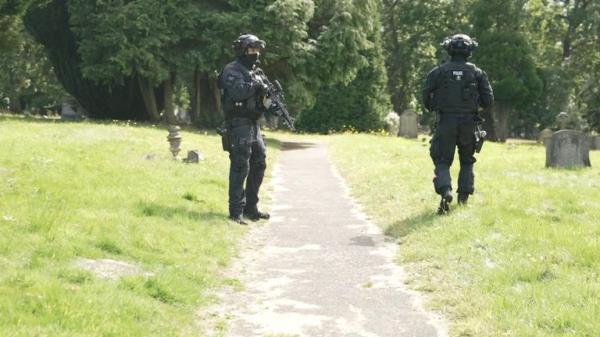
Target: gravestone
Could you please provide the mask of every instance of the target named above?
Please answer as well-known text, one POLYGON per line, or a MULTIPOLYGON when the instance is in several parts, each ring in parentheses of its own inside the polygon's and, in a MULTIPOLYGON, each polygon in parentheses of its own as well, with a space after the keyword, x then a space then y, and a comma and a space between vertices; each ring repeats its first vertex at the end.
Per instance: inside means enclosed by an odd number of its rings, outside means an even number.
POLYGON ((198 163, 204 159, 203 155, 197 150, 191 150, 193 151, 189 151, 186 159, 185 160, 186 163, 198 163))
POLYGON ((404 111, 400 117, 400 122, 398 135, 407 138, 417 138, 418 134, 417 114, 413 110, 409 109, 404 111))
POLYGON ((189 125, 193 122, 191 122, 191 117, 189 113, 186 109, 185 109, 178 106, 175 109, 175 115, 177 119, 180 124, 189 125))
POLYGON ((600 135, 593 135, 595 136, 590 136, 590 149, 593 150, 600 150, 600 135))
POLYGON ((552 137, 553 133, 553 132, 551 129, 547 128, 541 131, 538 136, 538 143, 541 143, 545 145, 550 138, 552 137))
POLYGON ((68 102, 64 102, 62 103, 61 112, 61 119, 66 120, 72 120, 77 121, 82 120, 82 116, 76 112, 73 106, 68 102))
POLYGON ((587 167, 591 166, 589 155, 589 138, 581 132, 573 130, 561 130, 554 133, 550 139, 546 142, 546 167, 570 168, 581 167, 587 167))

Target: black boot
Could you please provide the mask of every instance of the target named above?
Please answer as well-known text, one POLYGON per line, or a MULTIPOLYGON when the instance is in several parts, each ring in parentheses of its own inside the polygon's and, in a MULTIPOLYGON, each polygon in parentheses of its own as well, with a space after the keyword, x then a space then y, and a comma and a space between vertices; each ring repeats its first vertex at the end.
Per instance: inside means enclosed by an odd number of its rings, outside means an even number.
POLYGON ((240 225, 248 225, 248 223, 244 221, 244 219, 242 215, 238 215, 236 216, 230 215, 228 219, 234 222, 235 222, 240 225))
POLYGON ((466 205, 469 197, 469 194, 465 193, 459 193, 458 196, 458 204, 462 205, 466 205))
POLYGON ((265 212, 260 212, 255 206, 254 208, 244 209, 243 213, 245 217, 252 221, 258 221, 262 219, 267 220, 270 218, 270 214, 265 212))
POLYGON ((440 204, 438 208, 438 213, 439 215, 446 214, 450 211, 450 203, 452 202, 453 198, 452 193, 450 189, 447 189, 446 191, 441 194, 441 199, 440 204))

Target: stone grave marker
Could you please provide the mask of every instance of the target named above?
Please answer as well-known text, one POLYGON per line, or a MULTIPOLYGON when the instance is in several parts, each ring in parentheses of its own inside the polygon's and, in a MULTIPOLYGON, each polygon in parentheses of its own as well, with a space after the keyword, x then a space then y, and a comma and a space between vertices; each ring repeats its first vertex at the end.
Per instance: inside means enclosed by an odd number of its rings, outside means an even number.
POLYGON ((198 163, 204 159, 203 155, 197 150, 191 150, 193 151, 189 151, 186 159, 185 160, 186 163, 198 163))
POLYGON ((407 109, 400 115, 399 136, 407 138, 417 138, 418 134, 418 130, 417 115, 413 110, 407 109))
POLYGON ((538 143, 541 143, 545 145, 550 138, 552 137, 553 133, 553 132, 551 129, 547 128, 541 131, 538 136, 538 143))
POLYGON ((587 167, 591 166, 589 155, 589 137, 581 132, 573 130, 559 130, 561 131, 555 132, 546 144, 546 167, 570 168, 581 167, 587 167))
POLYGON ((83 119, 81 115, 75 111, 74 106, 72 105, 68 102, 64 102, 62 103, 61 112, 61 119, 65 120, 78 121, 83 119))

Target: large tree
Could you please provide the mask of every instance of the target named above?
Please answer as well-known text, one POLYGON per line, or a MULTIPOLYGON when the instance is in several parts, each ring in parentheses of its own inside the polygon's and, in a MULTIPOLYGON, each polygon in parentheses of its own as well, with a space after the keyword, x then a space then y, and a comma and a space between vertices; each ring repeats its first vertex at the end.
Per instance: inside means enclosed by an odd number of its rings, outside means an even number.
POLYGON ((52 63, 58 79, 66 91, 78 100, 81 105, 85 108, 90 116, 100 118, 123 119, 134 119, 147 120, 149 116, 144 105, 137 81, 134 77, 124 77, 120 83, 105 84, 83 76, 82 69, 84 65, 78 50, 79 39, 70 28, 70 18, 66 0, 52 0, 47 2, 42 2, 31 7, 27 13, 24 19, 27 28, 37 40, 45 46, 49 58, 52 63))
POLYGON ((311 25, 311 34, 315 37, 316 47, 314 62, 311 69, 314 74, 312 81, 317 89, 315 105, 300 116, 300 126, 308 131, 326 132, 353 129, 362 131, 376 129, 382 126, 383 115, 390 110, 389 96, 386 89, 387 76, 385 71, 381 37, 380 5, 378 1, 343 1, 334 3, 323 1, 317 3, 317 13, 311 25))
POLYGON ((525 10, 525 0, 479 0, 473 5, 471 22, 473 23, 472 35, 478 37, 481 48, 475 52, 473 60, 487 72, 493 85, 496 101, 492 109, 487 112, 488 129, 491 139, 503 141, 509 136, 509 128, 511 121, 522 118, 522 113, 526 113, 532 102, 538 99, 542 91, 542 82, 532 56, 533 52, 523 31, 525 10))

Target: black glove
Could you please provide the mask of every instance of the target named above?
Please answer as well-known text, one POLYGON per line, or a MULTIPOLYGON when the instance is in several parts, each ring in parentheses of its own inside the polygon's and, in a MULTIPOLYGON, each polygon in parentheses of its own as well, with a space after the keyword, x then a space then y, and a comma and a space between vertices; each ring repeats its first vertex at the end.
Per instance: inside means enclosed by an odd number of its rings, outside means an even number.
POLYGON ((254 80, 252 84, 252 87, 258 95, 266 95, 268 91, 268 86, 262 81, 258 80, 254 80))

